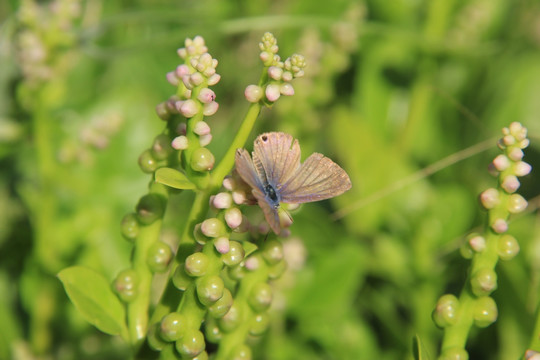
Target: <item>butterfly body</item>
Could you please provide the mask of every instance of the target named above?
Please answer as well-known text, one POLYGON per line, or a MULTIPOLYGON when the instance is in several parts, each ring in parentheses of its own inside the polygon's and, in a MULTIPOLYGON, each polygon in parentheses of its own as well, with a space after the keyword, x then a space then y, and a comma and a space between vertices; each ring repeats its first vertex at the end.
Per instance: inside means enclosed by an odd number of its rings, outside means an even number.
POLYGON ((291 135, 279 132, 261 134, 254 142, 254 150, 251 157, 245 149, 238 149, 236 155, 236 170, 243 180, 252 188, 252 192, 263 212, 267 221, 274 232, 278 235, 281 230, 278 211, 280 202, 297 204, 327 199, 341 194, 351 188, 351 182, 345 171, 331 160, 323 155, 315 152, 307 158, 304 163, 300 163, 300 148, 297 140, 293 140, 291 135))

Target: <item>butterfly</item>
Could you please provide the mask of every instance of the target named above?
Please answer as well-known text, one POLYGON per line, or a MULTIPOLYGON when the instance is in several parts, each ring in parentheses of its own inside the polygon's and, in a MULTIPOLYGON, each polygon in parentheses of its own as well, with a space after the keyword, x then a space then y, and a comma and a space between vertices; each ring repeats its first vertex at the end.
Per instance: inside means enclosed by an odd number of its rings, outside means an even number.
POLYGON ((279 213, 280 203, 299 204, 327 199, 340 195, 351 188, 350 178, 344 170, 330 159, 319 153, 313 153, 301 164, 300 159, 301 151, 297 140, 290 135, 282 132, 272 132, 259 135, 254 142, 254 150, 251 157, 246 149, 237 149, 235 157, 236 170, 239 175, 252 189, 252 193, 263 211, 265 218, 276 235, 281 232, 279 213))

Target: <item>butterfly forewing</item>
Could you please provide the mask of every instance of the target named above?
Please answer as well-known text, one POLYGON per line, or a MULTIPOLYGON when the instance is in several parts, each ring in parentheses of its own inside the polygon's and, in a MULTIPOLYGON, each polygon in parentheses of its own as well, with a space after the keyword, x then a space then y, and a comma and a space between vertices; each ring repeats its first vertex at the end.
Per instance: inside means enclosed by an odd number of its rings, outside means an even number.
POLYGON ((253 157, 256 168, 260 164, 264 170, 267 181, 279 191, 281 185, 286 183, 296 172, 300 165, 300 148, 297 140, 293 140, 291 135, 279 132, 266 133, 261 135, 255 140, 253 157))
POLYGON ((235 160, 236 168, 237 172, 241 177, 248 185, 254 189, 257 188, 262 189, 262 184, 257 172, 254 166, 254 164, 248 152, 244 149, 237 149, 236 154, 235 160))
POLYGON ((315 153, 306 159, 290 180, 281 187, 281 198, 284 203, 303 203, 327 199, 339 195, 343 193, 351 188, 350 178, 342 168, 331 160, 320 153, 315 153))

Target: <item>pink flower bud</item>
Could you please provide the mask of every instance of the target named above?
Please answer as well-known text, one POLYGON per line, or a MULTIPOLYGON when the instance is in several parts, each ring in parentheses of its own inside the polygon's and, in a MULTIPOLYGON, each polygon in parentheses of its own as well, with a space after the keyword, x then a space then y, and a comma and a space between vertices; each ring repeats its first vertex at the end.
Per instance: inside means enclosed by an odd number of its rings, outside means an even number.
POLYGON ((184 150, 188 148, 188 141, 187 137, 182 135, 174 138, 171 144, 172 147, 177 150, 184 150))
POLYGON ((195 101, 191 99, 187 99, 189 100, 184 101, 179 110, 181 114, 187 118, 191 118, 199 112, 199 104, 195 101))
POLYGON ((270 66, 268 69, 268 75, 271 79, 280 81, 284 70, 276 66, 270 66))
POLYGON ((193 89, 194 86, 193 85, 191 82, 190 77, 189 75, 186 75, 181 78, 181 79, 184 85, 187 89, 193 89))
POLYGON ((510 160, 506 156, 501 154, 501 155, 496 156, 494 160, 493 159, 493 164, 495 168, 497 171, 501 172, 507 169, 510 165, 510 160))
POLYGON ((229 208, 232 204, 232 197, 230 193, 226 192, 220 192, 214 197, 213 204, 217 209, 225 209, 229 208))
POLYGON ((162 102, 157 105, 155 109, 156 111, 156 113, 160 119, 165 120, 165 121, 169 119, 171 114, 169 112, 167 108, 167 106, 165 102, 162 102))
POLYGON ((246 195, 244 191, 238 190, 236 190, 232 192, 233 201, 238 205, 243 204, 246 202, 246 195))
POLYGON ((177 87, 180 82, 179 78, 176 76, 174 72, 168 72, 166 75, 167 80, 170 84, 177 87))
POLYGON ((501 184, 501 187, 508 193, 514 193, 520 187, 520 183, 516 176, 512 175, 507 175, 503 180, 501 184))
POLYGON ((226 237, 218 237, 214 242, 214 246, 219 253, 224 254, 228 253, 230 249, 230 242, 228 238, 226 237))
POLYGON ((484 237, 477 235, 479 236, 473 236, 473 237, 469 239, 469 244, 474 251, 477 252, 481 252, 485 250, 486 246, 486 241, 484 237))
POLYGON ((225 177, 222 183, 223 187, 227 190, 232 191, 235 187, 235 182, 233 178, 229 176, 227 177, 225 177))
POLYGON ((203 105, 203 115, 205 116, 209 116, 214 115, 217 111, 219 107, 219 104, 215 101, 213 101, 209 103, 203 105))
POLYGON ((265 93, 266 97, 270 102, 274 102, 278 100, 281 94, 280 93, 280 85, 274 84, 269 84, 266 88, 265 93))
POLYGON ((499 204, 499 195, 498 191, 494 188, 491 188, 486 190, 480 194, 480 200, 484 208, 489 210, 493 208, 499 204))
POLYGON ((211 130, 207 123, 203 121, 200 121, 196 123, 194 127, 193 132, 198 135, 204 135, 209 134, 211 130))
POLYGON ((194 72, 196 73, 191 74, 189 78, 190 82, 195 86, 197 86, 203 83, 204 79, 205 80, 203 75, 199 72, 194 72))
POLYGON ((511 160, 515 162, 519 161, 523 158, 524 154, 523 152, 520 148, 514 147, 509 151, 508 156, 511 160))
POLYGON ((262 88, 256 85, 248 85, 245 90, 244 94, 247 100, 252 103, 257 103, 261 99, 263 95, 263 91, 262 88))
POLYGON ((187 56, 187 52, 185 48, 179 48, 177 51, 178 56, 183 59, 185 59, 187 56))
POLYGON ((282 80, 286 82, 288 82, 292 81, 293 77, 293 74, 289 71, 285 71, 282 76, 282 80))
POLYGON ((178 78, 181 78, 185 76, 190 75, 190 71, 189 67, 185 64, 181 64, 183 65, 179 65, 176 69, 175 72, 178 78))
POLYGON ((215 100, 216 97, 214 91, 208 88, 202 88, 199 93, 198 100, 206 104, 211 102, 215 100))
POLYGON ((273 54, 269 52, 263 51, 260 54, 260 58, 262 61, 264 65, 271 64, 271 60, 273 59, 273 54))
POLYGON ((281 95, 290 96, 294 95, 294 89, 292 85, 288 83, 284 83, 286 84, 281 85, 280 90, 281 95))
POLYGON ((532 168, 531 165, 525 162, 521 161, 520 161, 516 163, 514 167, 514 172, 516 176, 521 177, 527 175, 531 172, 532 168))
POLYGON ((237 208, 233 207, 234 208, 230 208, 225 211, 225 220, 230 229, 234 229, 238 228, 241 224, 243 219, 241 211, 237 208))
POLYGON ((209 77, 207 82, 209 86, 212 86, 216 84, 220 81, 221 76, 218 74, 216 73, 209 77))
POLYGON ((258 257, 254 256, 249 256, 245 261, 245 268, 250 271, 254 271, 258 269, 260 265, 260 261, 258 257))
POLYGON ((508 223, 503 219, 496 219, 491 226, 492 230, 497 233, 500 234, 506 232, 508 229, 508 223))
POLYGON ((502 145, 505 147, 511 146, 511 145, 515 144, 515 138, 511 135, 508 134, 508 135, 503 136, 502 141, 502 145))
POLYGON ((212 138, 212 134, 207 134, 205 135, 201 135, 199 138, 199 142, 200 146, 204 147, 211 143, 212 138))

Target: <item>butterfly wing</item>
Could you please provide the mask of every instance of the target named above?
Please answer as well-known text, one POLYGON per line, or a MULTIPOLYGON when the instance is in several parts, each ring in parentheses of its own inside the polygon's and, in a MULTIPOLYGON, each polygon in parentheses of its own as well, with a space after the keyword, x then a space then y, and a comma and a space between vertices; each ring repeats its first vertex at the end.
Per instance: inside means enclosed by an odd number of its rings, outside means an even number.
POLYGON ((279 193, 281 186, 290 180, 300 166, 300 147, 297 140, 293 140, 291 135, 280 132, 272 132, 270 133, 265 133, 257 137, 254 143, 254 149, 253 158, 254 166, 261 171, 263 170, 268 183, 275 187, 275 190, 279 193))
POLYGON ((303 203, 327 199, 339 195, 343 193, 351 188, 351 182, 349 177, 344 170, 330 159, 319 153, 314 153, 308 157, 300 167, 293 175, 288 182, 283 185, 281 189, 281 200, 286 203, 303 203))
POLYGON ((237 172, 244 181, 253 189, 263 189, 263 187, 261 179, 248 152, 244 149, 237 149, 235 157, 235 163, 237 172))

